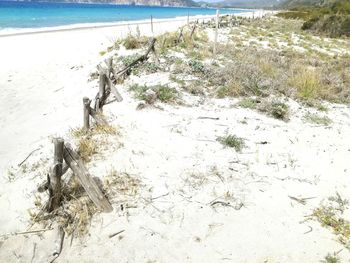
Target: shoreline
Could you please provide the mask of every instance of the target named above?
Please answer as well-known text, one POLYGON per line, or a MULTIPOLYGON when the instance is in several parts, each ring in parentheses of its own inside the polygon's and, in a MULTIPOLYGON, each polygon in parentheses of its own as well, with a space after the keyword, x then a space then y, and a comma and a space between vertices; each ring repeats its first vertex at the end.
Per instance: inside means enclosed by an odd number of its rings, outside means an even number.
MULTIPOLYGON (((96 29, 117 27, 128 26, 134 26, 138 25, 151 24, 150 19, 140 19, 142 20, 123 21, 100 23, 84 23, 67 25, 50 27, 36 28, 32 28, 24 29, 26 28, 4 29, 0 30, 0 38, 7 37, 29 35, 36 34, 51 33, 72 31, 83 30, 96 29)), ((216 15, 197 15, 193 16, 181 16, 170 18, 163 18, 153 19, 153 24, 158 24, 172 22, 180 22, 187 21, 188 17, 190 22, 192 21, 199 20, 205 21, 210 19, 215 18, 216 15)), ((224 15, 230 15, 243 17, 250 16, 254 13, 260 15, 272 12, 274 11, 260 10, 261 9, 248 12, 243 12, 228 14, 221 14, 224 15)))

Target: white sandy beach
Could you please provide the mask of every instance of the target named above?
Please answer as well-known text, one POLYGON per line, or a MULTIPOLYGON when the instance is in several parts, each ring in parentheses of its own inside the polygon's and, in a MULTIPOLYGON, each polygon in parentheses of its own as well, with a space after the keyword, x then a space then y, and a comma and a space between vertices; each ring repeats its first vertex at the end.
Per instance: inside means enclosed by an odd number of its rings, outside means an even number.
MULTIPOLYGON (((230 107, 233 101, 209 99, 196 107, 165 106, 163 111, 152 109, 136 112, 137 103, 123 86, 120 90, 125 101, 106 106, 106 112, 112 122, 121 128, 120 146, 96 167, 89 167, 91 173, 97 175, 103 174, 113 167, 119 171, 137 175, 146 186, 145 193, 156 199, 152 204, 145 203, 127 212, 120 211, 117 206, 112 213, 95 215, 88 235, 80 240, 66 240, 61 256, 54 262, 282 262, 318 262, 329 252, 339 251, 342 260, 350 260, 350 255, 329 231, 315 222, 303 222, 306 215, 325 198, 339 191, 349 197, 349 147, 350 119, 349 108, 341 105, 331 105, 330 115, 335 122, 331 128, 315 126, 301 122, 302 110, 300 105, 292 101, 293 118, 287 123, 272 119, 250 110, 230 107), (215 143, 215 138, 229 130, 245 138, 250 148, 239 155, 215 143), (217 169, 223 175, 225 183, 212 174, 203 190, 190 189, 184 179, 191 172, 203 173, 217 169), (225 207, 214 209, 207 204, 228 192, 244 202, 245 207, 239 210, 225 207), (288 197, 312 197, 305 206, 297 203, 288 197), (108 238, 108 235, 125 229, 122 238, 108 238), (197 119, 201 116, 219 117, 218 121, 197 119), (248 125, 240 123, 244 119, 248 120, 248 125), (267 140, 267 145, 257 144, 267 140)), ((36 163, 48 164, 52 151, 51 137, 65 136, 69 130, 82 125, 82 97, 95 97, 98 85, 96 81, 88 82, 89 75, 104 58, 99 54, 117 39, 136 31, 136 25, 118 25, 113 26, 46 32, 0 37, 0 87, 2 94, 0 101, 0 216, 0 235, 25 231, 29 224, 28 209, 32 208, 37 186, 46 177, 42 167, 33 170, 36 163), (27 169, 32 169, 30 178, 18 166, 32 151, 38 149, 27 161, 27 169)), ((54 232, 48 231, 40 235, 10 235, 0 239, 0 262, 49 262, 54 232)), ((184 19, 154 21, 154 35, 174 30, 188 22, 184 19)), ((143 35, 152 35, 149 23, 137 23, 143 35)), ((165 79, 155 74, 152 79, 138 80, 142 83, 161 83, 165 79)))

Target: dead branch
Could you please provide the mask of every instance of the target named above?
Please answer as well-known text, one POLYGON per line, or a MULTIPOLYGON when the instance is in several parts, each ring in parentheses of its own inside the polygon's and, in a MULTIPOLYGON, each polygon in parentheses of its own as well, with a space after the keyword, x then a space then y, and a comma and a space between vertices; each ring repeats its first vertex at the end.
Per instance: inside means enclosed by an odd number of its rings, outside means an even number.
POLYGON ((38 148, 29 153, 27 157, 20 163, 18 165, 19 168, 32 154, 40 149, 41 148, 38 148))
POLYGON ((124 230, 122 230, 118 232, 113 234, 109 235, 109 238, 112 238, 126 231, 124 230))

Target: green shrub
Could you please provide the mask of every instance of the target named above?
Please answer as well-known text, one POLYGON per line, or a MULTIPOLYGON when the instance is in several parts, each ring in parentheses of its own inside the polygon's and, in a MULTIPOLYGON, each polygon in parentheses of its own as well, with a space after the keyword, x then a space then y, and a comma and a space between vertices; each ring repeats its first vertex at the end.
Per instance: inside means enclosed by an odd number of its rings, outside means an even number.
POLYGON ((188 63, 188 64, 190 67, 192 72, 195 73, 205 73, 206 71, 205 67, 203 63, 197 60, 190 60, 188 63))
POLYGON ((317 114, 315 114, 307 113, 304 117, 305 120, 311 123, 315 124, 328 126, 329 125, 332 123, 332 120, 326 116, 324 116, 322 117, 317 114))
POLYGON ((226 147, 234 148, 237 152, 241 152, 241 151, 245 146, 245 144, 243 138, 240 138, 235 135, 226 135, 228 136, 218 137, 217 140, 218 141, 226 147))
POLYGON ((289 111, 289 107, 287 104, 280 102, 272 102, 271 107, 271 114, 274 118, 283 120, 287 120, 288 119, 289 111))
POLYGON ((144 101, 149 104, 152 104, 158 100, 162 102, 173 102, 177 100, 178 94, 176 90, 166 85, 162 85, 148 86, 135 84, 131 86, 130 85, 129 90, 134 92, 136 98, 144 101))
POLYGON ((258 103, 260 103, 260 101, 256 99, 250 98, 245 98, 239 102, 238 105, 241 107, 245 108, 254 109, 256 108, 258 103))

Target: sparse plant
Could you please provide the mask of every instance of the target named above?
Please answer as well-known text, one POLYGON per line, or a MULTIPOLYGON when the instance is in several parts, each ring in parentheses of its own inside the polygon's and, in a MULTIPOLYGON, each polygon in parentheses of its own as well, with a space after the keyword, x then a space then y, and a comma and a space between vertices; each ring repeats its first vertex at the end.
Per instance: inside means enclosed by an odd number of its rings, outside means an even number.
POLYGON ((244 147, 245 147, 245 143, 243 138, 238 137, 235 135, 225 135, 227 136, 218 137, 217 140, 218 141, 226 147, 234 148, 236 151, 237 152, 241 152, 244 147))
POLYGON ((304 117, 305 120, 311 123, 321 125, 327 126, 331 124, 332 122, 332 120, 326 116, 320 116, 317 114, 315 114, 307 113, 304 117))
POLYGON ((271 110, 271 114, 274 118, 283 120, 287 120, 289 115, 289 106, 286 104, 282 102, 272 102, 270 112, 271 110))
POLYGON ((322 226, 329 227, 338 238, 341 243, 347 246, 350 246, 350 222, 342 217, 342 215, 348 207, 348 200, 341 198, 338 193, 333 197, 329 197, 326 203, 315 209, 314 210, 310 218, 316 219, 322 226))
POLYGON ((281 101, 274 99, 276 100, 267 100, 263 101, 259 107, 259 111, 264 112, 273 117, 281 120, 287 121, 289 118, 290 113, 289 112, 289 106, 285 103, 281 101))
POLYGON ((258 104, 262 102, 261 101, 257 99, 251 98, 245 98, 241 100, 238 104, 238 106, 245 108, 254 109, 256 109, 258 104))
POLYGON ((203 63, 197 60, 190 60, 188 63, 188 64, 190 67, 192 72, 195 73, 205 73, 206 71, 206 69, 203 63))
POLYGON ((322 263, 341 263, 340 259, 336 254, 335 252, 333 255, 329 253, 328 253, 323 260, 319 261, 322 263))
POLYGON ((175 102, 178 96, 176 89, 172 88, 167 85, 160 85, 150 86, 134 84, 134 85, 130 86, 129 89, 130 90, 134 92, 136 98, 143 100, 149 104, 153 104, 158 100, 165 103, 170 102, 175 102))

